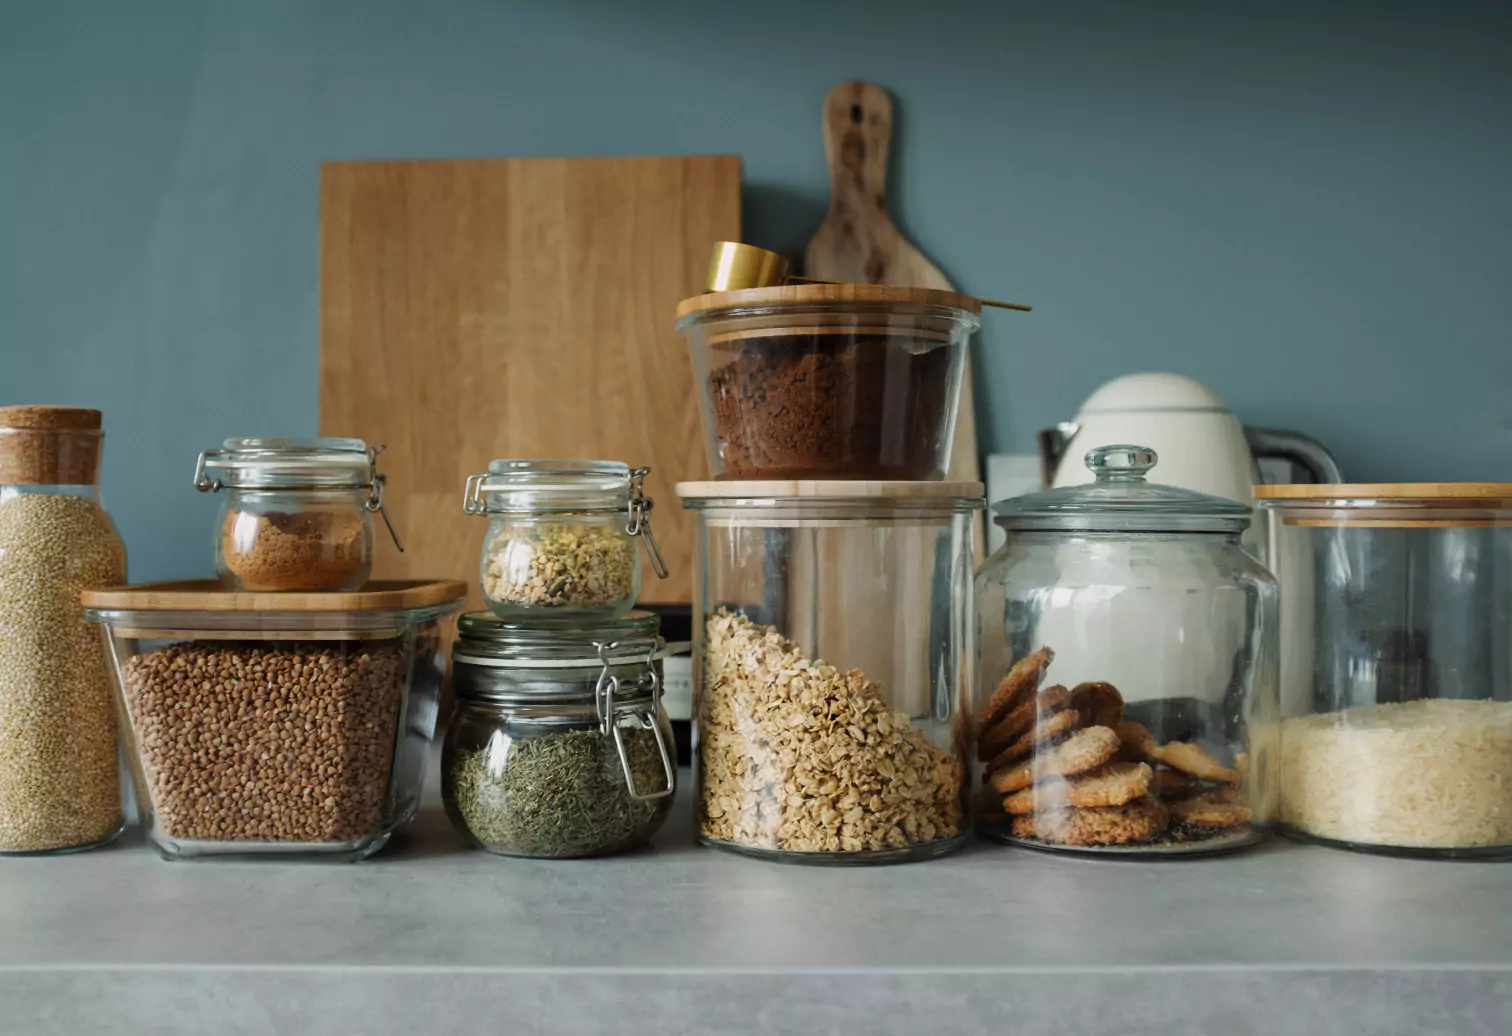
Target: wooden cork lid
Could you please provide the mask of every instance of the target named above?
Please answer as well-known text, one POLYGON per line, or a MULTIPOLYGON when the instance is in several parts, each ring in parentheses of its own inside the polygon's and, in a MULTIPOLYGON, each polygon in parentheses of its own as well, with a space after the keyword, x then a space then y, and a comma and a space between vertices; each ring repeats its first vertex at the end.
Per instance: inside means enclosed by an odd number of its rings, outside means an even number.
POLYGON ((102 412, 94 409, 63 406, 19 405, 0 407, 0 484, 69 485, 91 485, 97 480, 102 438, 102 412))

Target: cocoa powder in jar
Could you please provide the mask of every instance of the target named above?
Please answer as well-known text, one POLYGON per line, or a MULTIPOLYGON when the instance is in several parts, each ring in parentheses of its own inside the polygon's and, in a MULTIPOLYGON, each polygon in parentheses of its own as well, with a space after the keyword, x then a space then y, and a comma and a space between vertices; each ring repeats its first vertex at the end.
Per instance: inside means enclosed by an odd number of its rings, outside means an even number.
POLYGON ((952 349, 943 343, 922 344, 913 336, 824 332, 733 339, 713 347, 735 353, 731 361, 711 372, 708 381, 718 451, 723 461, 720 479, 841 477, 875 479, 938 479, 944 472, 952 349))
POLYGON ((125 693, 158 827, 170 838, 195 840, 341 843, 378 833, 382 826, 405 676, 402 650, 397 642, 342 641, 301 644, 202 641, 177 643, 130 659, 124 667, 125 693))

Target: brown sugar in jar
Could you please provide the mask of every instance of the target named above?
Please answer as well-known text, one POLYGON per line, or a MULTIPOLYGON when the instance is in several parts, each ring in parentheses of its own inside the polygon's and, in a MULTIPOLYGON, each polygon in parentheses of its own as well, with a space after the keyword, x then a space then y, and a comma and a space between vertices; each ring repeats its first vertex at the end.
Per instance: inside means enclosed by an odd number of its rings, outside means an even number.
POLYGON ((231 577, 238 589, 249 592, 346 590, 358 588, 370 575, 372 559, 370 520, 360 511, 256 512, 231 508, 226 511, 220 534, 220 550, 223 572, 231 577))

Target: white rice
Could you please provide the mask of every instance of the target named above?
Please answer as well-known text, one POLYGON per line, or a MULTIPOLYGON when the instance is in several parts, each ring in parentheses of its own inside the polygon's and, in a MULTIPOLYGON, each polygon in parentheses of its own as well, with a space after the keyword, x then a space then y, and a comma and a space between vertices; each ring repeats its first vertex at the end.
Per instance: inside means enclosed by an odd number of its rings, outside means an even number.
POLYGON ((1461 848, 1512 845, 1512 703, 1477 700, 1422 700, 1405 703, 1369 706, 1284 720, 1281 725, 1280 822, 1305 834, 1336 840, 1394 847, 1461 848))

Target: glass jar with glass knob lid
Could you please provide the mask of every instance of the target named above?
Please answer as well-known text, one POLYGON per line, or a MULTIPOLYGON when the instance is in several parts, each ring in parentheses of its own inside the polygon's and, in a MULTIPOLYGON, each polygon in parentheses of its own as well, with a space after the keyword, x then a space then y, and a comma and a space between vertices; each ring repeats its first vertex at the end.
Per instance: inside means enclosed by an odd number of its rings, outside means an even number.
POLYGON ((468 476, 463 510, 490 518, 480 560, 482 592, 491 610, 502 618, 539 618, 543 616, 622 616, 635 606, 641 587, 640 562, 635 540, 639 538, 658 578, 665 578, 668 573, 649 526, 653 502, 643 491, 649 468, 596 460, 494 460, 487 473, 468 476))
POLYGON ((442 757, 443 801, 452 824, 474 845, 501 855, 556 858, 606 855, 640 847, 662 826, 670 810, 676 782, 672 732, 661 702, 663 644, 657 615, 639 610, 618 618, 538 625, 513 624, 481 610, 461 617, 452 665, 456 707, 449 726, 442 757))
POLYGON ((373 513, 381 514, 397 549, 404 550, 382 503, 386 478, 377 471, 377 457, 384 446, 370 447, 361 439, 323 438, 234 438, 225 440, 222 449, 201 452, 196 468, 195 487, 202 492, 225 492, 215 533, 215 565, 221 585, 242 592, 310 592, 358 590, 371 576, 373 560, 373 513))
POLYGON ((1278 731, 1278 633, 1276 580, 1240 544, 1251 519, 1247 505, 1147 481, 1157 454, 1141 446, 1114 445, 1091 450, 1085 457, 1096 481, 1010 499, 993 508, 1007 540, 976 576, 978 675, 973 742, 981 789, 976 802, 979 829, 989 836, 1035 847, 1132 854, 1212 852, 1256 842, 1273 819, 1278 731))

